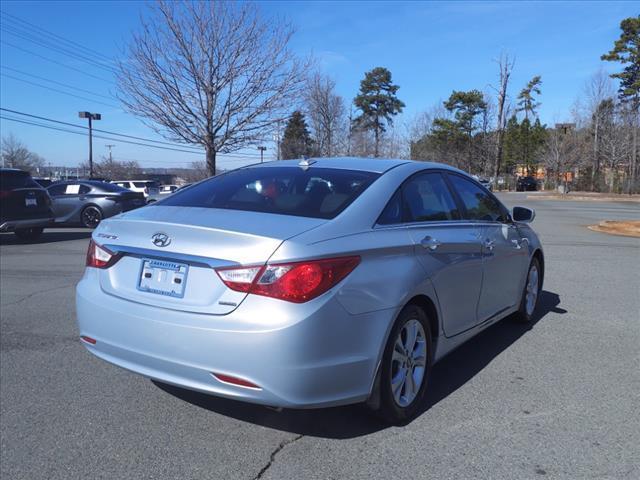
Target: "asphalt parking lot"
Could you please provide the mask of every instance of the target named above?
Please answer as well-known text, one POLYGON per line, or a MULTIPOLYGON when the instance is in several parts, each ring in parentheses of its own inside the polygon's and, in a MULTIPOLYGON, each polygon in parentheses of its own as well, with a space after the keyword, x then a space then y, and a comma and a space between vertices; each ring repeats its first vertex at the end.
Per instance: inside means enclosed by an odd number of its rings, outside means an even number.
POLYGON ((215 398, 157 384, 97 360, 80 345, 75 321, 74 286, 82 274, 89 230, 51 230, 36 244, 20 244, 10 235, 0 235, 0 449, 0 476, 4 479, 146 478, 215 479, 334 479, 405 478, 409 479, 640 478, 640 239, 593 232, 585 227, 603 220, 640 219, 640 203, 528 200, 526 194, 503 194, 506 205, 531 205, 538 213, 533 225, 540 235, 547 255, 545 285, 535 325, 524 327, 505 319, 459 349, 435 367, 425 412, 406 427, 388 427, 372 419, 358 406, 309 411, 277 411, 215 398))

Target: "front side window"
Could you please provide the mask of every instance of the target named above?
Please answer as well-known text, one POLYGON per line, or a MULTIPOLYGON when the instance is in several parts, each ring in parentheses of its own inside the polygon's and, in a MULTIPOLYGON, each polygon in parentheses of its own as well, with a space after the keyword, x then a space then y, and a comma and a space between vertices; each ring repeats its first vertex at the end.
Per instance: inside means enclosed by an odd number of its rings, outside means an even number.
POLYGON ((360 195, 380 175, 376 173, 342 169, 318 168, 303 169, 299 167, 254 167, 236 170, 207 180, 175 193, 170 197, 153 205, 158 207, 165 206, 204 207, 269 213, 328 219, 334 218, 360 195))
POLYGON ((506 220, 503 212, 499 204, 490 194, 480 187, 472 182, 458 175, 449 175, 452 185, 457 192, 466 210, 466 218, 473 220, 488 221, 496 221, 501 222, 506 220))
POLYGON ((65 184, 54 184, 47 189, 50 195, 52 196, 56 196, 64 194, 67 185, 65 184))

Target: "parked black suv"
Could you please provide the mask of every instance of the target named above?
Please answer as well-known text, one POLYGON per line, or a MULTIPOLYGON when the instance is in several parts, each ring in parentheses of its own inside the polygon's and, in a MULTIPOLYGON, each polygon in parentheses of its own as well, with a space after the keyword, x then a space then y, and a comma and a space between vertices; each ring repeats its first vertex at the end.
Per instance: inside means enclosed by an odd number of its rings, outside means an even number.
POLYGON ((522 177, 519 177, 517 181, 516 187, 516 191, 536 191, 538 187, 538 183, 534 177, 530 176, 526 176, 522 177))
POLYGON ((28 172, 16 169, 4 169, 0 170, 0 232, 8 232, 12 231, 20 238, 26 240, 33 240, 40 236, 44 228, 51 225, 54 219, 50 197, 46 190, 33 180, 28 172))

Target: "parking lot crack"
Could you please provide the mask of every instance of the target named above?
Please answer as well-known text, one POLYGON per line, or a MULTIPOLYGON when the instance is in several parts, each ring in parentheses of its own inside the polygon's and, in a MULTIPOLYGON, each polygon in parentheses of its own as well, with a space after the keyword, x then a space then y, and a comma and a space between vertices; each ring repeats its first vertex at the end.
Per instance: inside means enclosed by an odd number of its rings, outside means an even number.
POLYGON ((304 436, 301 434, 293 438, 285 440, 279 443, 279 445, 271 452, 270 457, 268 462, 259 472, 252 480, 260 480, 273 464, 277 455, 287 446, 301 439, 304 436))
POLYGON ((36 295, 50 292, 61 289, 72 287, 76 284, 74 283, 70 284, 66 284, 48 289, 36 291, 26 295, 14 301, 8 303, 2 304, 2 308, 20 303, 36 295))

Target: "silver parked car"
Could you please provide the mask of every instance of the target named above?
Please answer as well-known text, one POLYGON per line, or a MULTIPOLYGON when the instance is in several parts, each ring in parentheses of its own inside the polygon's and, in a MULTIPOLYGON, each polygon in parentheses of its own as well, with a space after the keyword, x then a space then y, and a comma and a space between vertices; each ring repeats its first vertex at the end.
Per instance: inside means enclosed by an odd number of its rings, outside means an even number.
POLYGON ((103 219, 146 205, 146 201, 142 193, 137 193, 110 183, 95 180, 60 181, 49 186, 47 190, 52 199, 52 204, 55 217, 55 225, 79 225, 90 228, 95 228, 103 219))
POLYGON ((491 193, 463 172, 441 164, 398 160, 340 158, 275 162, 242 168, 198 183, 148 207, 102 222, 93 234, 84 275, 77 288, 77 311, 81 339, 90 352, 105 360, 158 381, 229 398, 272 406, 298 408, 330 406, 365 401, 391 422, 404 422, 419 411, 433 363, 490 325, 513 313, 522 321, 531 321, 542 284, 545 263, 540 242, 528 224, 535 216, 533 210, 517 206, 511 214, 491 193))

